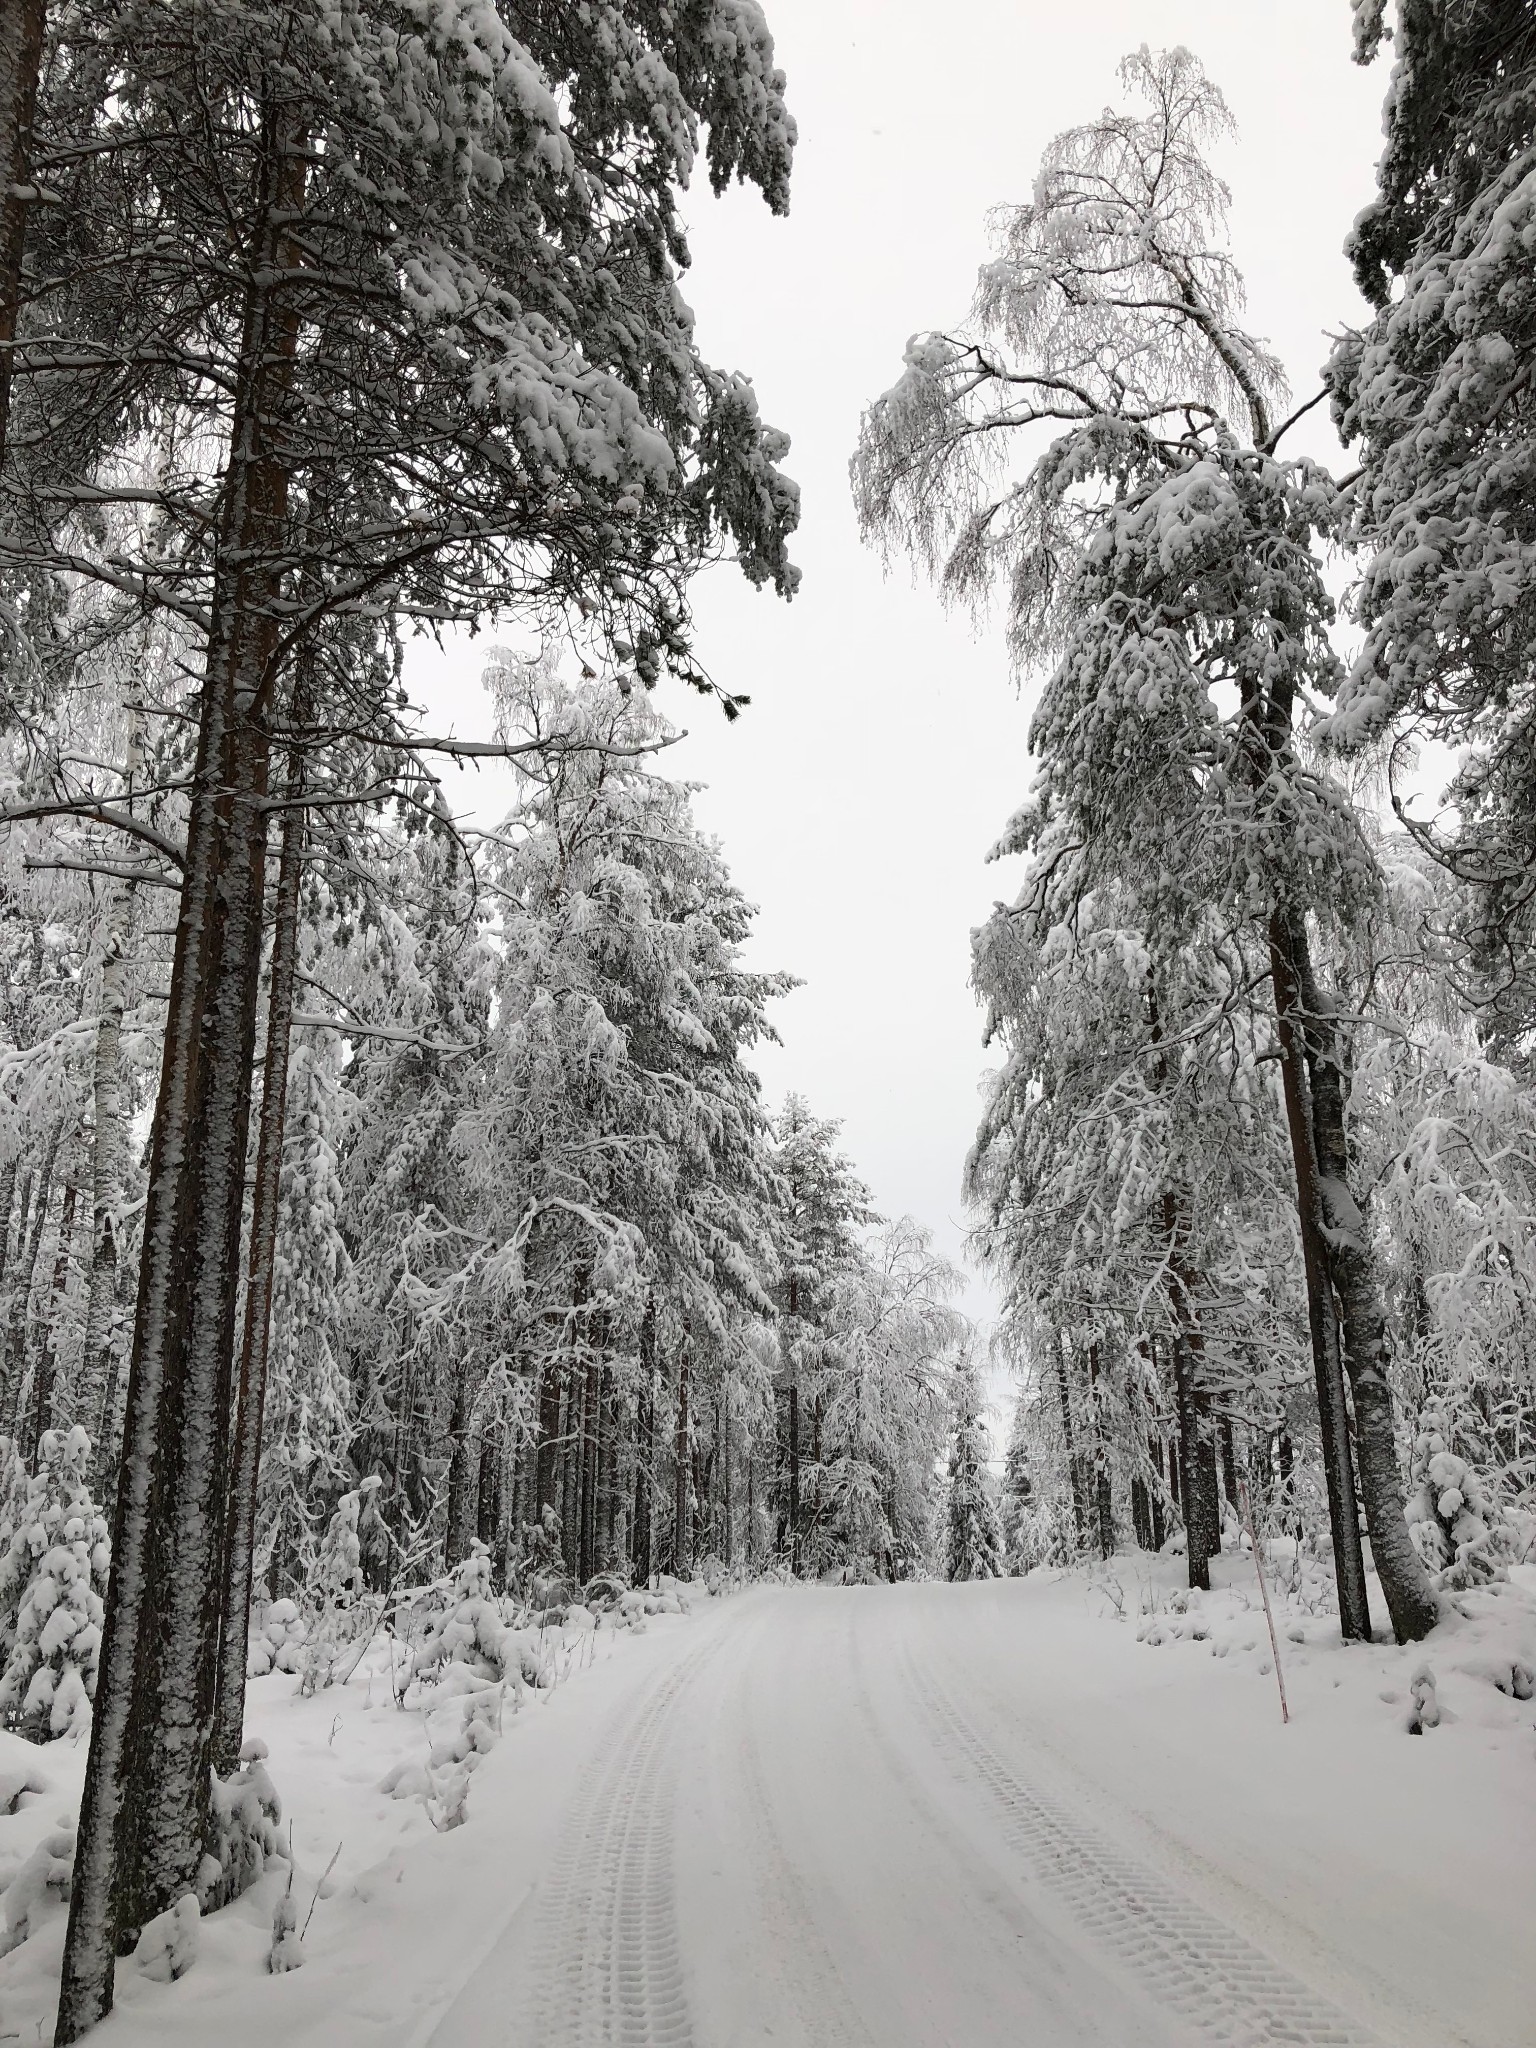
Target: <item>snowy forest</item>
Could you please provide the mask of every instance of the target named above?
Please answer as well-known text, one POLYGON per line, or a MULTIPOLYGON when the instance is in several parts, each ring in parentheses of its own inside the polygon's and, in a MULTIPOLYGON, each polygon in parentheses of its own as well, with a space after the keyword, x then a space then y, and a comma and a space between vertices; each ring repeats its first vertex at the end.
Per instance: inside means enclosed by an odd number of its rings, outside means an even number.
MULTIPOLYGON (((868 555, 1001 643, 1021 702, 1014 814, 985 820, 1007 891, 970 936, 978 1126, 938 1203, 963 1204, 971 1273, 851 1155, 842 1105, 764 1081, 793 1042, 797 959, 762 965, 758 917, 687 769, 685 713, 750 751, 758 704, 698 629, 702 579, 741 578, 777 609, 801 590, 794 454, 745 369, 717 369, 684 291, 696 197, 788 214, 799 131, 758 0, 0 0, 0 2038, 152 2040, 724 2042, 721 2020, 662 2022, 716 1987, 685 1962, 689 1856, 653 1847, 712 1737, 668 1735, 684 1673, 709 1669, 711 1725, 744 1729, 737 1802, 800 1953, 791 2040, 916 2042, 837 1978, 772 1818, 819 1734, 768 1733, 755 1667, 813 1701, 838 1657, 869 1725, 902 1700, 948 1756, 1104 1887, 1111 1947, 1126 1865, 984 1747, 943 1632, 974 1616, 1008 1642, 1007 1597, 1093 1599, 1150 1645, 1188 1637, 1280 1667, 1339 1649, 1415 1735, 1460 1718, 1463 1681, 1530 1723, 1536 1649, 1536 20, 1523 0, 1337 0, 1336 63, 1364 66, 1385 98, 1377 182, 1338 212, 1364 315, 1318 338, 1322 383, 1250 330, 1221 163, 1240 140, 1219 83, 1189 47, 1083 48, 1076 126, 1035 136, 973 238, 980 280, 949 325, 886 337, 893 383, 864 393, 844 506, 868 555), (505 1880, 488 1847, 450 1864, 473 1781, 509 1839, 564 1788, 537 1930, 400 1995, 384 2032, 348 2032, 360 1975, 505 1880), (469 650, 488 736, 464 737, 412 688, 421 650, 469 650), (694 1633, 589 1754, 569 1747, 624 1656, 657 1658, 685 1619, 694 1633), (493 1795, 502 1735, 581 1676, 515 1795, 493 1795), (931 1616, 932 1645, 858 1633, 863 1614, 931 1616), (495 771, 507 805, 465 812, 463 771, 495 771), (657 1916, 631 1956, 626 1886, 657 1916)), ((1249 2039, 1337 2040, 1336 1984, 1249 1966, 1208 1932, 1205 1990, 1167 1996, 1202 2041, 1237 2001, 1249 2039)))

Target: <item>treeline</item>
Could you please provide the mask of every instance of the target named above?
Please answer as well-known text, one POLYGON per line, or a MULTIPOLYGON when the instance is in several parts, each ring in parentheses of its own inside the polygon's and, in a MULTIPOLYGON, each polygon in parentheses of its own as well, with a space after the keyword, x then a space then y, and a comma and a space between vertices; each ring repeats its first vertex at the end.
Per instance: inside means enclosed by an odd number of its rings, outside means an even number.
MULTIPOLYGON (((1003 588, 1015 661, 1044 678, 1031 726, 1034 781, 997 850, 1024 860, 1023 886, 974 937, 974 978, 1000 1059, 967 1173, 984 1249, 1005 1290, 1004 1340, 1026 1373, 1003 1489, 1015 1563, 1184 1537, 1194 1586, 1240 1513, 1330 1550, 1345 1637, 1370 1634, 1365 1541, 1395 1633, 1411 1640, 1435 1624, 1442 1590, 1496 1574, 1536 1536, 1536 1119, 1532 1107, 1536 689, 1532 689, 1533 315, 1528 223, 1536 216, 1536 33, 1526 6, 1402 0, 1378 189, 1348 245, 1372 317, 1334 342, 1320 393, 1293 408, 1276 358, 1242 323, 1242 283, 1226 243, 1227 196, 1206 152, 1231 126, 1222 97, 1189 52, 1137 53, 1121 70, 1140 105, 1062 134, 1048 149, 1028 203, 1000 210, 970 325, 913 341, 902 380, 866 414, 854 477, 867 534, 925 564, 954 598, 981 603, 1003 588), (1285 452, 1295 422, 1326 399, 1348 453, 1346 474, 1285 452), (1418 758, 1426 740, 1456 750, 1448 789, 1418 758), (1340 617, 1326 567, 1341 555, 1354 577, 1340 617)), ((1387 30, 1383 4, 1356 9, 1357 55, 1368 61, 1387 30)))

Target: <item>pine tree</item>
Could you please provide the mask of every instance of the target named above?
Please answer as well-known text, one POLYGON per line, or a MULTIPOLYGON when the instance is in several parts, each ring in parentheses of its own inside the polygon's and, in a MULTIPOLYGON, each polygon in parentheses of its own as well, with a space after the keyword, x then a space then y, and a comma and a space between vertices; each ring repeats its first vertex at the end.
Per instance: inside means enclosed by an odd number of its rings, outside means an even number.
POLYGON ((67 1432, 45 1431, 40 1445, 38 1468, 12 1538, 3 1569, 12 1581, 24 1579, 12 1640, 0 1685, 0 1716, 33 1742, 86 1735, 96 1684, 110 1556, 107 1525, 89 1494, 89 1474, 92 1445, 79 1425, 67 1432))
POLYGON ((952 1417, 946 1512, 945 1573, 950 1581, 992 1578, 1004 1574, 1003 1547, 996 1509, 986 1483, 989 1442, 983 1418, 979 1379, 974 1360, 967 1355, 960 1360, 953 1373, 951 1401, 952 1417))

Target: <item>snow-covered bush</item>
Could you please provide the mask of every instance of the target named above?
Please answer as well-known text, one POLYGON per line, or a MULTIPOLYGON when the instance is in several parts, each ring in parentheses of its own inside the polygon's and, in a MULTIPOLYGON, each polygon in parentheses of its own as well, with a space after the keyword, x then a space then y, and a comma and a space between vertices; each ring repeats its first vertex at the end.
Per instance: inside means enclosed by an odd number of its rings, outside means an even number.
POLYGON ((383 1483, 378 1475, 370 1475, 338 1501, 321 1544, 309 1593, 315 1613, 304 1640, 299 1663, 302 1691, 309 1694, 330 1684, 338 1654, 356 1633, 350 1618, 364 1589, 360 1524, 370 1499, 383 1483))
POLYGON ((243 1894, 263 1873, 271 1860, 285 1856, 278 1831, 282 1815, 281 1801, 266 1769, 267 1747, 259 1738, 248 1738, 241 1748, 239 1767, 228 1779, 213 1775, 211 1793, 212 1850, 204 1862, 199 1892, 202 1911, 214 1911, 243 1894))
POLYGON ((1440 1403, 1432 1401, 1424 1408, 1414 1446, 1410 1490, 1405 1512, 1417 1552, 1441 1589, 1460 1590, 1505 1576, 1508 1558, 1515 1546, 1514 1532, 1469 1463, 1451 1449, 1451 1429, 1440 1403))
POLYGON ((297 1673, 301 1668, 301 1653, 308 1634, 308 1624, 294 1600, 284 1598, 270 1603, 266 1608, 259 1627, 251 1634, 246 1675, 253 1678, 267 1675, 274 1670, 297 1673))
POLYGON ((74 1823, 66 1821, 39 1841, 0 1897, 0 1908, 5 1914, 5 1932, 0 1937, 0 1956, 6 1955, 37 1931, 36 1922, 49 1905, 67 1901, 72 1879, 76 1840, 74 1823))
POLYGON ((179 1979, 195 1962, 199 1948, 201 1916, 197 1897, 189 1892, 164 1912, 147 1922, 141 1930, 134 1952, 134 1960, 140 1972, 152 1981, 168 1983, 179 1979))
POLYGON ((47 1431, 42 1438, 39 1463, 5 1558, 5 1582, 9 1586, 26 1574, 4 1672, 0 1679, 0 1718, 33 1741, 85 1734, 95 1690, 110 1549, 107 1526, 90 1495, 87 1475, 92 1445, 82 1427, 66 1432, 47 1431))

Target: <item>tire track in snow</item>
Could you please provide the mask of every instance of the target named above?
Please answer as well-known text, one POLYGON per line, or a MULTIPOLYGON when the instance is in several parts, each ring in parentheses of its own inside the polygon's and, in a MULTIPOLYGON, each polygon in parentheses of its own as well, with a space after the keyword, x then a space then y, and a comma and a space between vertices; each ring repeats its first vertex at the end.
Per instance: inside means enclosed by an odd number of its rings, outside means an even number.
POLYGON ((873 2040, 844 1989, 837 1965, 806 1894, 805 1884, 791 1863, 774 1816, 763 1769, 760 1745, 752 1727, 749 1702, 738 1694, 742 1731, 738 1754, 739 1782, 752 1826, 756 1882, 776 1909, 779 1926, 787 1926, 792 1938, 789 1950, 797 1965, 789 1988, 809 2041, 814 2040, 819 2048, 874 2048, 873 2040))
POLYGON ((567 2048, 693 2048, 675 1906, 672 1841, 677 1768, 671 1741, 671 1717, 677 1698, 720 1645, 713 1640, 688 1656, 654 1688, 636 1713, 613 1732, 608 1764, 595 1772, 572 1811, 541 1915, 544 1961, 538 2041, 567 2048))
POLYGON ((920 1668, 907 1647, 905 1661, 910 1688, 927 1715, 937 1752, 956 1778, 979 1784, 991 1797, 1010 1847, 1072 1910, 1076 1923, 1116 1953, 1137 1981, 1207 2039, 1229 2048, 1380 2048, 1378 2041, 1259 1950, 1181 1893, 1156 1871, 1119 1848, 1050 1794, 1026 1781, 996 1755, 945 1692, 920 1668))

